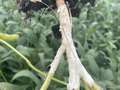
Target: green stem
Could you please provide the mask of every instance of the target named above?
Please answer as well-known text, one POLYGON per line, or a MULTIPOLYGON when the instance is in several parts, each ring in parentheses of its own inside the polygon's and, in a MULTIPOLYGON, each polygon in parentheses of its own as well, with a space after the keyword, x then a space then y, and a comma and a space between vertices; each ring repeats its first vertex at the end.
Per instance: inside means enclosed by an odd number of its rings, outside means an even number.
MULTIPOLYGON (((12 46, 8 43, 5 41, 1 39, 0 38, 0 42, 1 42, 11 49, 12 50, 24 60, 25 60, 25 61, 31 69, 32 69, 36 72, 42 77, 46 77, 47 75, 47 74, 33 66, 31 62, 23 55, 12 46)), ((67 83, 63 81, 59 80, 55 78, 52 78, 53 81, 54 79, 54 81, 63 85, 67 85, 67 83)))

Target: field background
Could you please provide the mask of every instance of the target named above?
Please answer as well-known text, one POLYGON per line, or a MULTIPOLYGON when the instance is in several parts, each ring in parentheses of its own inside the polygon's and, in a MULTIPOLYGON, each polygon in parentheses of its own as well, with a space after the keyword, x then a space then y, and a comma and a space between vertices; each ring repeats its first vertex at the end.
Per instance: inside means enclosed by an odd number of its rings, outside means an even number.
MULTIPOLYGON (((81 10, 80 14, 78 18, 73 18, 73 37, 76 44, 76 49, 81 60, 87 70, 95 80, 98 83, 106 90, 120 90, 120 0, 97 0, 95 8, 89 5, 85 5, 81 10)), ((30 60, 34 66, 41 70, 46 72, 49 70, 49 66, 53 59, 58 48, 60 44, 60 40, 55 39, 53 35, 51 30, 51 26, 57 23, 57 20, 52 12, 47 12, 47 10, 42 10, 38 12, 34 12, 34 16, 31 20, 31 22, 27 21, 26 23, 22 18, 22 15, 18 11, 16 7, 15 0, 0 0, 0 32, 9 34, 13 34, 21 32, 21 37, 17 41, 13 42, 8 42, 13 46, 20 52, 30 60)), ((30 69, 24 60, 23 60, 11 50, 4 45, 0 43, 0 90, 36 90, 40 87, 43 82, 43 79, 37 75, 37 73, 30 69)), ((61 60, 60 65, 55 75, 58 79, 68 82, 68 70, 67 63, 65 55, 61 60)), ((52 82, 48 90, 66 90, 65 86, 55 82, 52 82)), ((82 85, 80 90, 84 90, 83 85, 82 85)))

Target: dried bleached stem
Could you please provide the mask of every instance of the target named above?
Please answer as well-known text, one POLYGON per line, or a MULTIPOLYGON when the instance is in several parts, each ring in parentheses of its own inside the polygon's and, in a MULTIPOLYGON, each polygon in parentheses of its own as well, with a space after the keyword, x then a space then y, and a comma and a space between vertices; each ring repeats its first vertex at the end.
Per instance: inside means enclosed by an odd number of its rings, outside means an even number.
POLYGON ((101 90, 96 84, 92 78, 86 70, 80 61, 79 57, 78 56, 72 39, 72 34, 71 34, 72 29, 72 25, 70 17, 68 10, 68 9, 65 4, 64 1, 65 0, 58 0, 57 3, 58 9, 58 13, 60 25, 60 29, 62 36, 62 43, 51 65, 51 67, 47 77, 45 81, 45 82, 40 90, 47 90, 48 86, 50 83, 52 77, 53 77, 56 70, 60 61, 61 56, 63 55, 64 51, 66 51, 68 61, 69 69, 69 82, 67 88, 67 90, 79 90, 80 88, 80 78, 86 85, 86 89, 89 90, 101 90))
POLYGON ((43 85, 40 90, 47 90, 48 87, 51 81, 52 77, 53 77, 56 70, 59 64, 61 56, 62 56, 65 51, 65 48, 63 44, 62 44, 58 50, 56 55, 51 65, 51 67, 48 74, 46 79, 43 85))
POLYGON ((80 61, 80 60, 77 54, 72 38, 71 29, 72 31, 72 26, 68 10, 65 4, 61 6, 60 5, 59 12, 59 18, 61 27, 61 31, 63 39, 63 42, 66 48, 67 58, 68 58, 69 72, 70 77, 69 75, 69 77, 68 90, 79 90, 80 86, 80 79, 82 79, 84 83, 85 83, 88 88, 88 90, 102 90, 98 87, 100 86, 97 86, 92 78, 86 70, 80 61))
POLYGON ((69 14, 68 10, 65 4, 61 6, 60 6, 58 10, 60 25, 60 30, 62 34, 63 40, 63 44, 64 44, 66 48, 66 52, 68 60, 69 70, 69 82, 67 88, 69 90, 79 90, 80 85, 80 81, 79 68, 77 64, 78 63, 74 55, 74 52, 72 52, 76 50, 73 50, 73 48, 71 48, 71 44, 74 48, 74 46, 72 39, 71 31, 72 29, 72 25, 69 14))

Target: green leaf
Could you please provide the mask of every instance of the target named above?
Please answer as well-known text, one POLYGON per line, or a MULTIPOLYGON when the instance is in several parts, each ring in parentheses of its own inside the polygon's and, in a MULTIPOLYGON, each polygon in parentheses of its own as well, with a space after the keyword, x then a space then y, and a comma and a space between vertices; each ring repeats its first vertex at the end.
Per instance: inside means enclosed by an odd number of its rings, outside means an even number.
POLYGON ((16 79, 24 77, 29 78, 37 85, 41 85, 39 84, 41 83, 38 77, 33 74, 34 73, 28 70, 23 70, 17 73, 13 76, 12 81, 16 80, 16 79))
POLYGON ((101 69, 101 76, 103 80, 113 80, 114 78, 112 70, 108 69, 101 69))
POLYGON ((12 84, 5 82, 1 82, 0 85, 0 90, 26 90, 26 86, 20 86, 13 84, 12 84))
POLYGON ((2 64, 7 61, 16 61, 11 57, 7 57, 4 59, 0 60, 0 64, 2 64))
POLYGON ((20 45, 18 45, 17 48, 17 50, 21 52, 22 54, 26 56, 30 56, 34 51, 34 49, 20 45))

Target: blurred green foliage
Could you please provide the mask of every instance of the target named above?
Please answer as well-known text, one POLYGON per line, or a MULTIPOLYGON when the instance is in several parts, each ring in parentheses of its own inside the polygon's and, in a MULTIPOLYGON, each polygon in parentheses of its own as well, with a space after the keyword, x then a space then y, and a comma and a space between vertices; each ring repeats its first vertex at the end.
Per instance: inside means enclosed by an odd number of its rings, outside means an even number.
MULTIPOLYGON (((73 35, 74 41, 76 44, 76 49, 81 60, 84 65, 88 71, 90 73, 97 83, 101 85, 104 89, 105 90, 120 90, 120 1, 118 0, 98 0, 95 7, 92 7, 88 4, 81 9, 81 12, 79 17, 77 18, 73 18, 73 35)), ((36 12, 35 11, 34 16, 31 20, 31 22, 22 20, 22 15, 17 11, 16 7, 15 0, 0 0, 0 32, 11 34, 15 33, 20 32, 22 33, 20 39, 15 42, 10 42, 11 46, 12 45, 19 51, 29 59, 30 59, 34 66, 46 72, 48 71, 50 63, 51 63, 58 48, 60 44, 60 41, 56 40, 53 35, 51 31, 51 26, 57 23, 55 16, 52 12, 48 12, 45 10, 41 10, 40 12, 36 12)), ((29 68, 23 60, 9 49, 2 44, 0 44, 0 90, 38 90, 38 89, 41 85, 43 83, 43 79, 40 77, 33 71, 29 68)), ((56 77, 67 82, 68 80, 68 66, 66 61, 66 57, 64 56, 61 60, 60 66, 59 67, 55 75, 55 77, 56 77)), ((51 86, 50 84, 49 90, 66 90, 66 87, 56 83, 52 82, 51 86)), ((81 86, 81 90, 85 90, 82 88, 81 86)))

